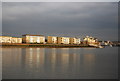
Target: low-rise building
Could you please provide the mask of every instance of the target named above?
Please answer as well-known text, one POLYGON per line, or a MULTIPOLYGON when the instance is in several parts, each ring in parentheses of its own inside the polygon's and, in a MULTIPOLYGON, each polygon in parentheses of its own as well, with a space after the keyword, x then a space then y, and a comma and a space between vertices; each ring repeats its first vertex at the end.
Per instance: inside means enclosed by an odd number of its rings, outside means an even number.
POLYGON ((70 44, 76 44, 76 38, 70 38, 69 41, 70 39, 70 44))
POLYGON ((23 36, 22 39, 23 43, 40 43, 44 44, 45 42, 45 36, 41 35, 36 35, 24 34, 26 35, 21 35, 23 36))
POLYGON ((76 38, 76 44, 80 44, 81 42, 80 38, 76 38))
POLYGON ((22 43, 22 38, 13 37, 7 36, 0 36, 0 43, 22 43))
POLYGON ((22 43, 22 38, 12 37, 11 42, 12 43, 22 43))
POLYGON ((17 43, 22 43, 22 38, 17 38, 17 43))
POLYGON ((8 36, 0 36, 0 43, 11 43, 12 37, 8 36))
POLYGON ((57 44, 57 37, 53 36, 48 36, 47 43, 52 44, 57 44))
POLYGON ((70 44, 80 44, 80 38, 79 38, 73 37, 75 38, 70 38, 70 44))
POLYGON ((70 43, 69 38, 70 37, 57 37, 58 39, 58 44, 69 44, 70 43))
POLYGON ((86 36, 84 39, 85 42, 92 43, 97 43, 98 41, 98 39, 93 37, 86 36))
POLYGON ((17 43, 17 38, 16 37, 12 37, 11 42, 12 43, 17 43))

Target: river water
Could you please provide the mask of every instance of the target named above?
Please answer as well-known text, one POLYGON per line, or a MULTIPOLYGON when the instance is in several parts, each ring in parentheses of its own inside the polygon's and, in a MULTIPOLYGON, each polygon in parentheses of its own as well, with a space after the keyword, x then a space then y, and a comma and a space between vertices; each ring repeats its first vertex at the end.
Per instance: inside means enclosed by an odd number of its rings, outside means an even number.
POLYGON ((104 48, 62 48, 1 48, 2 50, 2 78, 5 79, 117 79, 118 77, 118 48, 116 47, 108 47, 104 48))

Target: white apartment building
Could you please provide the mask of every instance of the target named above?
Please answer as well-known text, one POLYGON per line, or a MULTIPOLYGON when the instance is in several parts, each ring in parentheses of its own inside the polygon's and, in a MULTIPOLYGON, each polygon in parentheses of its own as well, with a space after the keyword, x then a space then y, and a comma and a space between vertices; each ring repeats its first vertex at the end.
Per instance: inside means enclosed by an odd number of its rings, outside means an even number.
POLYGON ((45 36, 41 35, 36 35, 24 34, 26 35, 21 35, 23 36, 22 39, 23 43, 40 43, 44 44, 45 42, 45 36))

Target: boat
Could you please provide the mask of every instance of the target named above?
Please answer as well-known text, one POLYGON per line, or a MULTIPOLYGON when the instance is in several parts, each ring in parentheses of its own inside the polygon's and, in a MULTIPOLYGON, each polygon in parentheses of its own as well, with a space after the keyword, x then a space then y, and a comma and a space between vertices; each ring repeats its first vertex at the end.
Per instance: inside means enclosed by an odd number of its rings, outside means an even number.
POLYGON ((105 48, 103 46, 99 46, 99 48, 105 48))
POLYGON ((93 46, 99 48, 105 48, 103 46, 95 44, 90 44, 88 45, 93 46))
POLYGON ((114 47, 111 45, 110 43, 110 47, 114 47))

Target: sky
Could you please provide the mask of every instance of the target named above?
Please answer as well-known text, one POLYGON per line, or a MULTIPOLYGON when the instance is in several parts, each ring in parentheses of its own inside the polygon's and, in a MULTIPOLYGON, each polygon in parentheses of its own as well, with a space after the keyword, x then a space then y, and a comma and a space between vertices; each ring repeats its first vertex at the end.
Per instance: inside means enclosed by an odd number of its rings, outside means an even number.
POLYGON ((118 2, 120 0, 1 0, 4 2, 118 2))
POLYGON ((118 3, 116 2, 3 2, 2 5, 2 29, 3 35, 11 36, 15 36, 19 37, 23 35, 24 34, 38 34, 48 36, 64 36, 75 37, 79 37, 82 39, 86 36, 92 36, 97 38, 100 40, 109 40, 113 41, 118 39, 118 3))
POLYGON ((2 35, 2 3, 0 1, 0 35, 2 35))

